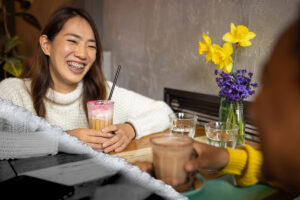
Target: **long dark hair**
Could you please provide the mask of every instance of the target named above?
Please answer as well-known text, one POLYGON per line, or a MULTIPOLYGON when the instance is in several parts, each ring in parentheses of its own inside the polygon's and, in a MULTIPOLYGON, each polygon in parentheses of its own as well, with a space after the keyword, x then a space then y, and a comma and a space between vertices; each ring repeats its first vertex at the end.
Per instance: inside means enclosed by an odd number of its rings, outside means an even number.
MULTIPOLYGON (((41 35, 46 35, 49 41, 53 41, 56 36, 62 29, 65 23, 70 19, 77 16, 81 17, 87 21, 93 30, 96 42, 96 59, 95 61, 83 79, 83 88, 82 101, 84 110, 87 117, 87 110, 86 105, 87 101, 97 99, 104 99, 107 97, 106 84, 105 78, 102 69, 103 56, 103 52, 101 44, 99 35, 95 24, 93 20, 89 14, 85 10, 69 7, 62 7, 54 12, 49 18, 47 23, 42 32, 41 35)), ((46 118, 46 108, 44 103, 44 99, 46 94, 49 87, 53 87, 53 83, 52 79, 50 75, 49 66, 49 57, 44 54, 39 43, 38 45, 33 62, 33 64, 31 67, 24 70, 22 77, 31 79, 31 96, 33 103, 34 108, 38 116, 46 118)))

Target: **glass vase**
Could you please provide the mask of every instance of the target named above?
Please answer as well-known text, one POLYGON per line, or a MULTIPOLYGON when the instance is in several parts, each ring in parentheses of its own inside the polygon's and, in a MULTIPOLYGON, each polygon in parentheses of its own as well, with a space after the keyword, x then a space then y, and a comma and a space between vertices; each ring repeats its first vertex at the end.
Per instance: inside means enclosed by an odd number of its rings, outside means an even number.
POLYGON ((243 145, 245 142, 245 124, 243 110, 243 101, 239 101, 227 102, 225 98, 221 98, 220 102, 219 113, 219 121, 221 122, 225 122, 230 123, 235 125, 235 124, 239 126, 239 129, 237 137, 237 145, 243 145))

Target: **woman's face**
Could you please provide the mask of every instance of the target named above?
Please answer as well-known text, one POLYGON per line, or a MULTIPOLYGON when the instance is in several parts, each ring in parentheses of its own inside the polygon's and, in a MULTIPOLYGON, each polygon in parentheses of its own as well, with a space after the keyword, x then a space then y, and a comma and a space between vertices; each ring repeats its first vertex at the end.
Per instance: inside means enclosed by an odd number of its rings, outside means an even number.
POLYGON ((61 31, 57 34, 52 42, 48 40, 45 35, 41 36, 40 41, 41 46, 45 54, 49 56, 49 67, 52 80, 54 84, 54 88, 57 92, 66 93, 70 92, 75 89, 78 83, 80 82, 96 60, 96 43, 94 34, 92 29, 88 22, 84 19, 78 16, 76 16, 68 20, 64 25, 61 31))

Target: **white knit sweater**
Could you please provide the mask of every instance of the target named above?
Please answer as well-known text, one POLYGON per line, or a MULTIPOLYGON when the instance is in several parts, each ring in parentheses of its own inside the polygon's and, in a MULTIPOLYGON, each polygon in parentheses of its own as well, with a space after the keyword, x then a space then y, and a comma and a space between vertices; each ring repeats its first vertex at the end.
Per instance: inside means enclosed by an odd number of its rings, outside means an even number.
MULTIPOLYGON (((114 124, 128 122, 132 123, 137 133, 137 139, 149 134, 167 129, 169 122, 168 115, 172 112, 168 105, 161 101, 156 101, 131 91, 116 86, 112 98, 115 103, 114 108, 114 124)), ((82 82, 80 82, 75 90, 67 94, 59 93, 51 89, 49 89, 46 95, 45 104, 47 113, 46 116, 46 120, 52 124, 61 127, 64 131, 79 128, 88 128, 88 123, 84 111, 82 103, 82 82)), ((29 94, 31 81, 28 79, 9 78, 0 82, 0 98, 10 100, 15 104, 25 108, 36 115, 31 98, 29 94)), ((108 81, 108 93, 112 84, 112 83, 108 81)))

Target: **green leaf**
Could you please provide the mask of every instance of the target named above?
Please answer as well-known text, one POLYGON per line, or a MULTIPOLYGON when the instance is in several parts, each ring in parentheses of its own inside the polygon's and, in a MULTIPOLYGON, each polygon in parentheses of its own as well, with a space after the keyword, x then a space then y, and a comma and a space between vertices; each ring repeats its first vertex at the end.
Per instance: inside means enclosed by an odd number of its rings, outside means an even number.
POLYGON ((23 65, 21 61, 20 60, 15 58, 12 58, 8 60, 7 59, 5 65, 3 67, 4 70, 12 75, 16 77, 19 77, 21 74, 23 69, 23 65))
POLYGON ((7 53, 15 47, 20 44, 21 44, 21 41, 20 41, 18 36, 15 36, 13 37, 6 42, 5 47, 4 53, 7 53))
POLYGON ((18 12, 14 13, 16 15, 14 16, 19 16, 23 18, 23 20, 30 24, 31 25, 39 30, 41 30, 41 26, 38 20, 32 15, 28 13, 22 12, 18 12))

